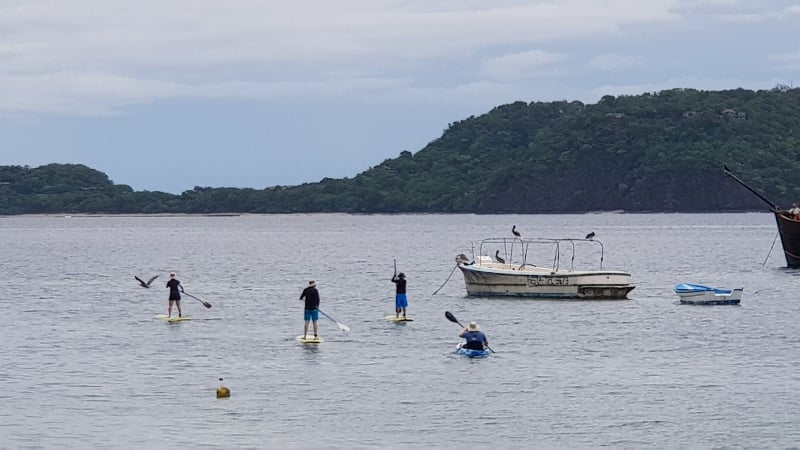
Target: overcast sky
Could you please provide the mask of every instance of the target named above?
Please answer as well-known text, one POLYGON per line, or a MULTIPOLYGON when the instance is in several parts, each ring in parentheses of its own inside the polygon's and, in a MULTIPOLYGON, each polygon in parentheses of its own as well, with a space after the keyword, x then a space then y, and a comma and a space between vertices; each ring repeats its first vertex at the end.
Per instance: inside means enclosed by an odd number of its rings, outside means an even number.
POLYGON ((800 83, 800 0, 297 0, 0 0, 0 165, 86 164, 135 189, 178 193, 196 186, 262 188, 353 176, 405 150, 417 152, 455 122, 513 101, 577 100, 593 104, 604 95, 632 95, 680 87, 713 90, 734 88, 763 89, 800 83))

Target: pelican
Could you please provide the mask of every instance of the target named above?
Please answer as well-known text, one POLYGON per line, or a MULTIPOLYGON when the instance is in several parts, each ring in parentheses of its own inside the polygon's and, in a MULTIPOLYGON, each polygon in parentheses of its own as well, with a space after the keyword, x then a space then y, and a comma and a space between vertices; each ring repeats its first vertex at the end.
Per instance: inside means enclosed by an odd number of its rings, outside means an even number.
POLYGON ((459 254, 456 258, 456 262, 457 264, 470 265, 474 264, 474 261, 470 262, 468 257, 462 253, 463 254, 459 254))
POLYGON ((588 233, 585 238, 586 239, 590 240, 594 238, 595 237, 595 233, 593 231, 589 233, 588 233))
POLYGON ((521 237, 521 235, 516 229, 516 225, 513 225, 512 228, 512 234, 517 237, 521 237))
POLYGON ((499 256, 499 250, 497 250, 496 253, 495 258, 499 263, 504 264, 505 262, 505 260, 499 256))
POLYGON ((145 282, 137 276, 133 277, 139 282, 141 286, 145 288, 149 288, 151 283, 157 278, 158 278, 158 275, 152 277, 146 282, 145 282))

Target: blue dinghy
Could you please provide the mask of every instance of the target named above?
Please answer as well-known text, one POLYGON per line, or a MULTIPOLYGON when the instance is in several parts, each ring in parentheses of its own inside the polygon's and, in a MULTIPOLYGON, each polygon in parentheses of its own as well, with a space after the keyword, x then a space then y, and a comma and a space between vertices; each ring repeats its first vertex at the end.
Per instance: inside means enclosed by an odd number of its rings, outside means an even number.
POLYGON ((731 290, 711 287, 702 285, 687 283, 676 284, 674 290, 679 297, 681 303, 689 304, 708 305, 717 305, 740 304, 743 288, 739 288, 731 290))
POLYGON ((482 350, 476 350, 472 349, 462 348, 460 344, 457 346, 456 353, 461 356, 464 356, 470 358, 477 358, 486 357, 490 355, 490 351, 486 349, 482 350))

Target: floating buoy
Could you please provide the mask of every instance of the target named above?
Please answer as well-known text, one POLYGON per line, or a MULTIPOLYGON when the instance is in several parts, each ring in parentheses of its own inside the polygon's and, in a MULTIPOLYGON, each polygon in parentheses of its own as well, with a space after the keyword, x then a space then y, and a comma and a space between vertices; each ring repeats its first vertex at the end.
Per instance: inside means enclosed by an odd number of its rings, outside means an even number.
MULTIPOLYGON (((230 391, 229 387, 221 386, 217 388, 216 393, 216 397, 219 398, 229 398, 230 396, 230 391)), ((219 382, 223 381, 223 378, 219 378, 219 382)))

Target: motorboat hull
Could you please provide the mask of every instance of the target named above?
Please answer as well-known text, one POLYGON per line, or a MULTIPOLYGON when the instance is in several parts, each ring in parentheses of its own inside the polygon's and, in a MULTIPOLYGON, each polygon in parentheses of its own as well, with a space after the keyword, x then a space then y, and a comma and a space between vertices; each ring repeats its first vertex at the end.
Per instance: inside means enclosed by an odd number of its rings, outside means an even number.
POLYGON ((520 267, 494 263, 479 265, 459 264, 465 280, 467 295, 489 297, 497 296, 554 299, 626 299, 629 292, 635 288, 630 274, 622 271, 571 271, 561 270, 553 271, 549 269, 527 265, 520 267))

